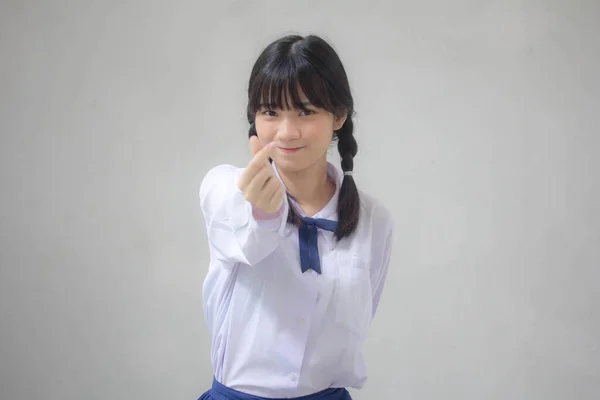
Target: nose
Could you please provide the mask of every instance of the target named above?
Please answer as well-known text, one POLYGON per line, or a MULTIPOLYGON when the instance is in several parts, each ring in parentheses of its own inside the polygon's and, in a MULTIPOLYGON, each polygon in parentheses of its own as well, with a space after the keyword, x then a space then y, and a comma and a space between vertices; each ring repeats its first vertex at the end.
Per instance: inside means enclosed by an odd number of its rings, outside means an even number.
POLYGON ((288 118, 283 118, 279 127, 278 132, 278 136, 279 140, 284 141, 288 141, 296 139, 300 137, 300 131, 298 127, 294 122, 288 118))

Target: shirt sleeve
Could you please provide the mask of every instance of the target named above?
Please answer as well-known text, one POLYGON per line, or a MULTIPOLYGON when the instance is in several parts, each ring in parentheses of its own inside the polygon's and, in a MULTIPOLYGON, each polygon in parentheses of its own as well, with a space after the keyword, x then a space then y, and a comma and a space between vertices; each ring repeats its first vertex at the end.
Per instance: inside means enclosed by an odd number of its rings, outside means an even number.
POLYGON ((379 254, 383 255, 380 260, 379 268, 372 269, 371 274, 371 279, 373 299, 372 304, 373 305, 372 316, 374 317, 376 313, 384 287, 391 257, 393 241, 393 225, 391 222, 391 215, 388 220, 389 222, 384 230, 383 251, 379 254))
POLYGON ((270 255, 279 245, 287 220, 288 202, 284 201, 279 213, 273 219, 259 220, 254 219, 252 205, 245 199, 243 193, 237 186, 237 182, 243 170, 229 165, 221 165, 210 170, 202 181, 199 193, 201 210, 205 219, 208 239, 212 254, 225 263, 241 263, 249 265, 254 265, 270 255))

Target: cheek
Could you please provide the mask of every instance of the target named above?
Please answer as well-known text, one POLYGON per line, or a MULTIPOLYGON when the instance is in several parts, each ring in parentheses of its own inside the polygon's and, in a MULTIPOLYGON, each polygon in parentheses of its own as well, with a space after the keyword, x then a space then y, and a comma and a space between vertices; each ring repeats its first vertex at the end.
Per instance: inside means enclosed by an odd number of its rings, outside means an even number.
POLYGON ((324 120, 320 121, 315 121, 315 123, 311 124, 310 128, 307 132, 311 142, 318 145, 320 147, 328 147, 331 142, 333 134, 333 126, 329 120, 324 120))
POLYGON ((262 144, 264 145, 272 141, 275 135, 276 131, 273 126, 274 125, 264 121, 260 119, 255 119, 255 125, 258 136, 262 144))

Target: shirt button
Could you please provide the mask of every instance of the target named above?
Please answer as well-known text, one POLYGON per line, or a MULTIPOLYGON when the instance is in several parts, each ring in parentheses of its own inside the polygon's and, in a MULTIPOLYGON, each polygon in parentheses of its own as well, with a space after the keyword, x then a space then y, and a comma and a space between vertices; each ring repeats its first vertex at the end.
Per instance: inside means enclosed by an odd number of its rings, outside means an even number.
POLYGON ((295 382, 297 379, 297 377, 295 373, 291 373, 290 376, 291 381, 295 382))
POLYGON ((303 326, 306 324, 306 318, 302 318, 300 322, 300 325, 303 326))

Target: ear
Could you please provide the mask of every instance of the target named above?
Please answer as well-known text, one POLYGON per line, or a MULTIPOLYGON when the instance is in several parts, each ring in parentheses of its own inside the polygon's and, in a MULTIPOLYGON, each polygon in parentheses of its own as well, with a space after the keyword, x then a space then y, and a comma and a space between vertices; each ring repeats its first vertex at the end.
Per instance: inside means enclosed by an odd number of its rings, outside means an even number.
POLYGON ((338 116, 334 116, 334 131, 336 131, 340 129, 344 124, 346 120, 348 115, 347 111, 344 111, 343 113, 338 116))

